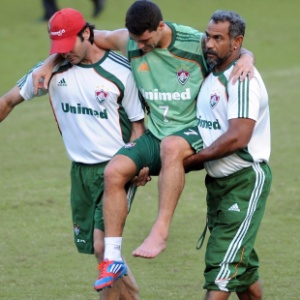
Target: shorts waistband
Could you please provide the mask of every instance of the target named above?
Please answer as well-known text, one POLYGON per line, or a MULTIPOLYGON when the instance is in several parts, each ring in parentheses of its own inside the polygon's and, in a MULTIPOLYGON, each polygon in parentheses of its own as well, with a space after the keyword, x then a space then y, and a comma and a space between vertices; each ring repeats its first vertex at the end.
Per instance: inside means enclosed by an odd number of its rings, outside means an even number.
POLYGON ((263 168, 268 165, 266 162, 257 162, 255 163, 254 163, 250 166, 246 168, 244 168, 234 173, 224 177, 213 177, 207 174, 206 176, 215 180, 225 180, 239 176, 248 172, 253 169, 254 164, 255 165, 259 165, 263 168))

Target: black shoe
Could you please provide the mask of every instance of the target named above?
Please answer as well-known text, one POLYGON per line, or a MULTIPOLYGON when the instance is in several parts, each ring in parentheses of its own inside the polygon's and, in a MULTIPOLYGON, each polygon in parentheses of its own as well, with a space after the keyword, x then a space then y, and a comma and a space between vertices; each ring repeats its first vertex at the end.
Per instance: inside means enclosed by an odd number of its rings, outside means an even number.
POLYGON ((94 5, 93 16, 93 17, 97 17, 100 14, 104 7, 105 0, 93 0, 94 5))

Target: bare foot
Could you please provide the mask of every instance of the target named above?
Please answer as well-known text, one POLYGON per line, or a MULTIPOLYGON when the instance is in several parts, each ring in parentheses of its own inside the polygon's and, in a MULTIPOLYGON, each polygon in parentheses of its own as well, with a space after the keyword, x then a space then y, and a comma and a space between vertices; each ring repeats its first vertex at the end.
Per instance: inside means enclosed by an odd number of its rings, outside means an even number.
POLYGON ((132 253, 133 256, 137 257, 150 258, 154 258, 160 254, 161 252, 165 250, 166 246, 166 240, 161 237, 151 233, 150 234, 139 247, 135 249, 132 253))

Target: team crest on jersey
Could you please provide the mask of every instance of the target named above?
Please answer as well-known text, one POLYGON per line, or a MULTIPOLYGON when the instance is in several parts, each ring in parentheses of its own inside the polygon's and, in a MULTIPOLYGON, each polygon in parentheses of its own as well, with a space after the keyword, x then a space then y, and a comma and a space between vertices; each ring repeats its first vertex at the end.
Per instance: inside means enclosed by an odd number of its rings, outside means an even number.
POLYGON ((212 109, 217 105, 220 100, 220 96, 216 93, 212 94, 211 93, 210 100, 210 105, 212 109))
POLYGON ((130 142, 126 144, 125 143, 124 148, 126 148, 126 149, 134 147, 136 144, 137 143, 130 142))
POLYGON ((99 103, 101 104, 107 99, 108 95, 108 93, 101 89, 102 90, 96 90, 95 93, 96 98, 99 103))
POLYGON ((74 231, 75 235, 78 235, 80 232, 80 228, 75 222, 74 225, 74 231))
POLYGON ((177 78, 179 82, 183 85, 187 82, 190 76, 190 73, 187 71, 183 69, 179 69, 181 70, 177 71, 177 78))

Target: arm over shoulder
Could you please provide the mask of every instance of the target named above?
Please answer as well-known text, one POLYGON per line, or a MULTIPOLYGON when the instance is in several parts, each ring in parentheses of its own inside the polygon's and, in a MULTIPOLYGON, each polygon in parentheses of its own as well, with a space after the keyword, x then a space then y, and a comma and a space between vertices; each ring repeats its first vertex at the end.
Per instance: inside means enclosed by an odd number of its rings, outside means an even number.
POLYGON ((127 56, 127 42, 129 37, 128 30, 124 28, 122 29, 118 29, 113 31, 97 30, 94 31, 94 41, 97 46, 104 49, 116 50, 120 51, 125 55, 127 56))

